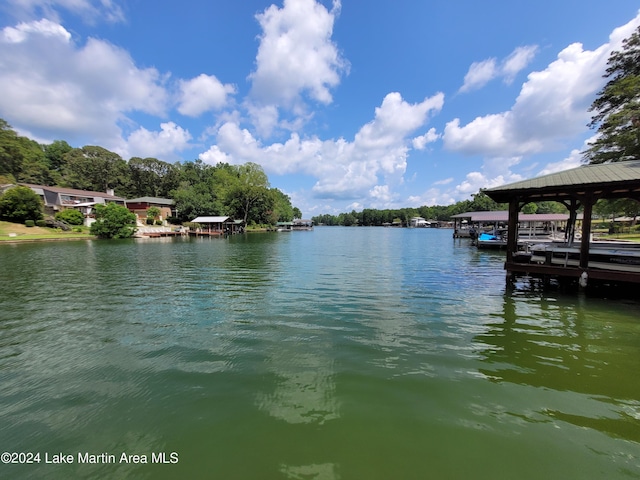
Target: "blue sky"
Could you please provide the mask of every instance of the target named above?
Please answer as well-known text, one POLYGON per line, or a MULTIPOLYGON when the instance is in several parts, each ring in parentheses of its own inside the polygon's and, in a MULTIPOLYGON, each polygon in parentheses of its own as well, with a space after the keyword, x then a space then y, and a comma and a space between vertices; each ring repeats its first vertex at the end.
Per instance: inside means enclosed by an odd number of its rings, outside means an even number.
POLYGON ((448 204, 465 199, 485 188, 578 166, 587 141, 596 133, 588 129, 589 107, 603 85, 607 58, 640 24, 639 6, 636 1, 566 0, 510 1, 338 0, 219 1, 215 0, 150 1, 136 0, 5 0, 0 7, 0 113, 19 133, 45 143, 61 138, 74 146, 99 145, 118 153, 126 160, 134 156, 153 157, 170 162, 200 159, 206 162, 260 163, 274 186, 288 194, 306 217, 369 208, 391 208, 448 204))

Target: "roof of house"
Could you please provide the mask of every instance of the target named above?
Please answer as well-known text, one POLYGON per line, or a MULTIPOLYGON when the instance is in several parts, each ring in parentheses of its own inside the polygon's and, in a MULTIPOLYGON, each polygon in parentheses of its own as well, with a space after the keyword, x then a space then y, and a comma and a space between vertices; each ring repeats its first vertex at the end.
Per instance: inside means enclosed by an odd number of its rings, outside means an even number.
MULTIPOLYGON (((451 216, 455 218, 469 219, 473 222, 508 222, 508 211, 478 211, 476 212, 468 212, 451 216)), ((536 221, 540 222, 557 221, 564 221, 568 220, 569 216, 568 214, 559 214, 555 213, 551 214, 525 214, 521 213, 517 216, 519 221, 536 221)))
POLYGON ((595 193, 605 198, 613 198, 636 197, 640 196, 640 161, 626 161, 603 164, 587 165, 560 172, 484 190, 489 197, 498 202, 506 202, 515 197, 519 197, 531 201, 558 200, 573 198, 577 195, 588 193, 595 193))
POLYGON ((173 205, 175 204, 174 200, 170 199, 155 197, 139 197, 141 198, 127 199, 126 202, 129 203, 146 203, 162 205, 173 205))
POLYGON ((223 223, 227 221, 230 217, 226 216, 200 216, 190 221, 193 223, 223 223))
POLYGON ((85 190, 75 189, 63 187, 51 186, 38 185, 34 184, 20 183, 20 185, 28 187, 34 189, 47 190, 55 193, 73 195, 83 196, 100 197, 102 198, 123 201, 124 198, 102 192, 89 191, 85 190))

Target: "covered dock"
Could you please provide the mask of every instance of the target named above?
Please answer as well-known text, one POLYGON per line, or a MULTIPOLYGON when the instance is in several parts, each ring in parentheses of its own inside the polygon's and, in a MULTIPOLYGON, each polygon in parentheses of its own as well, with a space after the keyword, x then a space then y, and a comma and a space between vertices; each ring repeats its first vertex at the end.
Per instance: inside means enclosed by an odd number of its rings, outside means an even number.
MULTIPOLYGON (((481 211, 467 212, 451 216, 454 222, 454 238, 468 238, 471 227, 475 227, 476 233, 491 232, 496 235, 502 229, 506 229, 509 219, 509 211, 481 211)), ((547 214, 520 214, 518 218, 518 238, 522 240, 527 239, 529 240, 542 237, 558 237, 566 228, 566 224, 569 219, 569 214, 549 213, 547 214)), ((506 246, 506 239, 499 246, 506 246)))
POLYGON ((192 228, 189 233, 190 235, 199 236, 220 236, 239 233, 243 231, 243 222, 241 221, 235 220, 227 216, 201 216, 192 220, 191 223, 198 225, 196 228, 192 228))
MULTIPOLYGON (((588 281, 621 282, 640 283, 640 269, 616 268, 615 263, 610 264, 607 268, 598 268, 590 263, 590 254, 605 245, 596 246, 591 240, 591 222, 593 207, 598 199, 609 199, 630 198, 640 202, 640 161, 627 161, 606 164, 588 165, 561 172, 485 190, 483 192, 496 202, 509 204, 505 269, 509 278, 518 273, 555 277, 563 279, 579 279, 581 285, 586 286, 588 281), (542 263, 524 263, 518 260, 517 251, 517 234, 521 208, 529 202, 556 201, 566 206, 569 212, 569 219, 567 224, 566 241, 557 248, 572 248, 576 237, 576 220, 579 208, 583 210, 583 220, 581 224, 581 235, 573 263, 568 261, 563 264, 553 263, 553 254, 545 256, 549 261, 542 263)), ((611 245, 605 246, 611 250, 611 245)))

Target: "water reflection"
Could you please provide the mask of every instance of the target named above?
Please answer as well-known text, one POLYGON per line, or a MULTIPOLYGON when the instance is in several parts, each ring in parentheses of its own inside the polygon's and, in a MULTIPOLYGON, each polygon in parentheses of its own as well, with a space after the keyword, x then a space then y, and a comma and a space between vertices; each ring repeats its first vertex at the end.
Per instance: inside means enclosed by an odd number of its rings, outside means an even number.
POLYGON ((295 480, 305 480, 309 479, 318 480, 338 480, 341 478, 337 473, 335 464, 327 463, 329 464, 316 464, 297 466, 291 466, 283 465, 280 470, 288 479, 295 480))
POLYGON ((548 420, 567 422, 576 426, 594 429, 614 437, 640 442, 640 385, 636 382, 623 381, 640 368, 640 345, 637 341, 640 325, 629 321, 629 316, 617 314, 602 301, 514 293, 504 296, 502 312, 492 321, 486 324, 486 331, 474 337, 483 365, 478 371, 494 382, 504 382, 541 389, 550 392, 534 411, 524 415, 533 422, 541 415, 548 420))

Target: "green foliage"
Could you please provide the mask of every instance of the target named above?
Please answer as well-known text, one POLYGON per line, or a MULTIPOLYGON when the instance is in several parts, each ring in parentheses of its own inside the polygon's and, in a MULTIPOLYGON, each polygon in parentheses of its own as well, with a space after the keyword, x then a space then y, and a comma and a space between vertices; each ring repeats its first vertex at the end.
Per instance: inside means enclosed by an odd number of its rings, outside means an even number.
POLYGON ((91 226, 90 233, 101 238, 130 238, 135 232, 136 216, 125 207, 114 203, 110 203, 105 205, 96 205, 95 211, 96 213, 96 220, 91 226))
POLYGON ((618 216, 625 216, 632 217, 640 216, 640 202, 630 199, 601 199, 596 202, 593 209, 596 214, 603 218, 610 218, 612 219, 618 216))
POLYGON ((71 225, 82 225, 84 221, 84 215, 80 211, 73 209, 65 209, 55 214, 55 219, 63 221, 71 225))
POLYGON ((63 156, 66 163, 63 175, 63 183, 67 186, 84 190, 104 192, 123 184, 128 170, 126 162, 117 154, 98 146, 87 146, 80 148, 74 148, 63 156))
POLYGON ((286 195, 275 187, 269 190, 271 210, 265 210, 268 214, 268 223, 272 225, 278 222, 288 222, 294 220, 294 209, 291 204, 290 197, 286 195))
POLYGON ((44 146, 44 152, 50 169, 56 172, 61 172, 66 164, 65 155, 74 149, 65 141, 61 140, 56 140, 51 144, 44 146))
POLYGON ((160 216, 161 212, 160 208, 158 207, 152 206, 147 209, 147 218, 154 219, 155 219, 160 216))
POLYGON ((129 182, 127 188, 127 193, 130 197, 142 197, 146 196, 159 197, 163 198, 169 196, 169 192, 179 186, 180 182, 180 165, 173 165, 154 158, 146 158, 132 157, 128 163, 128 174, 129 182))
MULTIPOLYGON (((246 223, 269 224, 301 217, 300 209, 294 210, 289 197, 278 190, 270 188, 267 176, 259 165, 251 163, 239 166, 226 164, 208 165, 200 160, 171 164, 155 158, 132 158, 127 162, 115 153, 98 146, 73 147, 63 140, 57 140, 48 145, 41 145, 25 137, 19 136, 6 121, 0 119, 0 184, 11 184, 21 182, 48 185, 57 185, 85 190, 105 192, 113 188, 117 195, 129 198, 146 196, 171 198, 175 201, 176 217, 173 221, 178 224, 202 215, 227 215, 243 219, 246 223)), ((160 214, 149 215, 155 220, 160 214)))
POLYGON ((33 227, 35 226, 35 222, 32 220, 25 220, 25 222, 24 222, 26 227, 33 227))
POLYGON ((158 219, 158 220, 155 221, 155 225, 160 226, 164 225, 163 224, 163 221, 158 219))
POLYGON ((179 218, 183 221, 191 220, 199 216, 216 214, 222 213, 221 209, 222 205, 217 202, 212 190, 208 189, 205 184, 201 184, 191 185, 184 181, 179 188, 172 191, 170 196, 174 199, 179 218))
POLYGON ((4 119, 0 119, 0 175, 14 177, 18 182, 35 183, 49 185, 52 181, 52 174, 49 168, 42 146, 36 142, 26 137, 19 136, 4 119))
POLYGON ((590 107, 590 111, 596 112, 591 121, 590 127, 598 129, 598 135, 595 141, 591 143, 589 148, 584 154, 585 159, 591 164, 640 159, 640 25, 631 36, 623 41, 623 51, 613 51, 608 60, 608 67, 604 76, 610 80, 599 93, 597 98, 590 107))
POLYGON ((242 218, 246 225, 253 209, 261 203, 268 207, 262 209, 263 212, 270 209, 273 198, 269 198, 269 184, 267 176, 260 165, 249 162, 237 167, 238 178, 228 189, 226 193, 226 201, 232 215, 238 218, 242 218))
POLYGON ((46 227, 46 221, 41 219, 42 220, 38 220, 35 222, 36 226, 41 227, 46 227))
POLYGON ((43 203, 39 196, 35 193, 29 187, 17 186, 7 190, 0 198, 0 218, 10 221, 22 223, 26 220, 38 220, 42 218, 43 203))
POLYGON ((3 185, 14 184, 17 182, 15 178, 12 174, 0 174, 0 185, 3 185))
POLYGON ((147 217, 146 220, 146 224, 149 225, 154 225, 155 222, 153 218, 149 217, 147 217))

